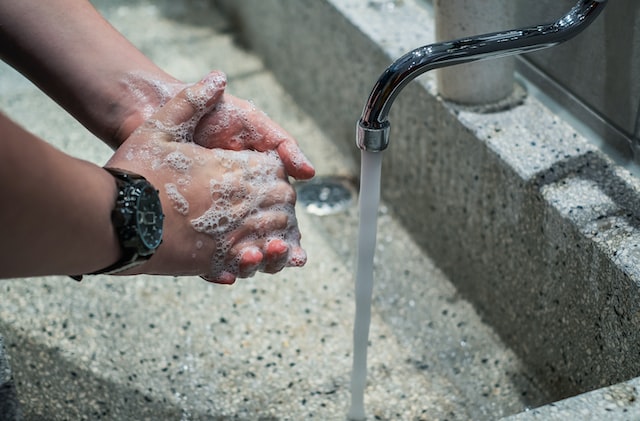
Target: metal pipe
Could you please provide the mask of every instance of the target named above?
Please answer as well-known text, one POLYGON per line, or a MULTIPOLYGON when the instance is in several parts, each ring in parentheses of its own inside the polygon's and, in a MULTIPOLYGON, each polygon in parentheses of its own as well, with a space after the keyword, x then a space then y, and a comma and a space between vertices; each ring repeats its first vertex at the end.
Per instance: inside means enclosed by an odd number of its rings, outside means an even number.
POLYGON ((574 37, 592 23, 604 8, 609 0, 580 0, 567 14, 555 22, 531 27, 487 34, 427 45, 413 50, 398 59, 384 71, 372 89, 357 125, 357 144, 360 149, 377 153, 387 148, 389 141, 389 132, 390 124, 387 118, 394 100, 405 86, 418 76, 430 70, 479 60, 531 52, 557 45, 574 37))

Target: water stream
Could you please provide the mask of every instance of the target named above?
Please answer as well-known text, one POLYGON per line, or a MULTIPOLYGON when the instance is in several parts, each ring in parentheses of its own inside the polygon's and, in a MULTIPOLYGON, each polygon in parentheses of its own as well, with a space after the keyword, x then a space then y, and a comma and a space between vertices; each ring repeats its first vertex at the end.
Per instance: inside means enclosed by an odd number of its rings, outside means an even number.
POLYGON ((377 215, 379 206, 382 153, 362 151, 361 164, 360 193, 359 202, 359 219, 358 250, 355 291, 356 312, 353 335, 354 344, 353 349, 353 365, 351 381, 351 404, 348 414, 348 420, 365 420, 366 416, 364 408, 364 391, 366 386, 367 370, 367 352, 369 333, 373 284, 373 264, 376 244, 377 226, 377 215))

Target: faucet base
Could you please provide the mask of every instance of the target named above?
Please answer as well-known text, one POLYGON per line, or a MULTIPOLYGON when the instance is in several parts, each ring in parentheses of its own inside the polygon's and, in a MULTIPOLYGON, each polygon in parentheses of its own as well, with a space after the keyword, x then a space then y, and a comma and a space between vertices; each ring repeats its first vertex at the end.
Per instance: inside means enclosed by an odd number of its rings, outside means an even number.
POLYGON ((523 104, 529 94, 525 86, 517 80, 513 85, 511 94, 507 97, 494 102, 476 105, 463 103, 442 97, 444 101, 453 106, 456 110, 476 113, 479 114, 487 114, 501 112, 509 110, 519 106, 523 104))

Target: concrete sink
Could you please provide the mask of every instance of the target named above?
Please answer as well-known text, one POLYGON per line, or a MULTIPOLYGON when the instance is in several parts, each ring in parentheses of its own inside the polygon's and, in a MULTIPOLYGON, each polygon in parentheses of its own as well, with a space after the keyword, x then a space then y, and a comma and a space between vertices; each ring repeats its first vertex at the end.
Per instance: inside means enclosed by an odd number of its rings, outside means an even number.
MULTIPOLYGON (((433 76, 425 75, 405 89, 393 112, 393 145, 385 151, 366 405, 370 419, 394 420, 595 419, 634 419, 639 417, 640 335, 638 179, 606 157, 584 137, 530 94, 520 106, 500 113, 480 114, 444 103, 434 92, 433 76)), ((0 282, 0 329, 12 375, 1 377, 25 420, 109 419, 118 420, 258 420, 345 419, 349 398, 357 211, 355 205, 336 215, 317 216, 298 211, 310 263, 301 270, 289 270, 277 276, 260 276, 226 287, 207 284, 197 278, 91 276, 80 284, 62 277, 0 282)), ((257 1, 97 1, 93 2, 117 28, 170 73, 194 81, 213 68, 228 72, 230 93, 252 100, 298 139, 322 175, 342 177, 357 187, 358 159, 352 132, 364 100, 377 76, 398 54, 431 41, 433 24, 429 11, 413 0, 394 3, 395 7, 355 0, 257 1)), ((0 68, 0 106, 4 112, 70 154, 103 164, 111 153, 40 92, 5 65, 0 68)))

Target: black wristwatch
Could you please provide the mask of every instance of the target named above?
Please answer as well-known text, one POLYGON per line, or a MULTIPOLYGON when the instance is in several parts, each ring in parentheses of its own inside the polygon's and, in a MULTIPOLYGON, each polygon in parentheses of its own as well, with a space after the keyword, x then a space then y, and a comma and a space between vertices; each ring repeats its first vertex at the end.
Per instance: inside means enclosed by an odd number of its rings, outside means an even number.
MULTIPOLYGON (((164 218, 159 193, 152 184, 140 175, 115 168, 104 168, 115 177, 118 191, 114 208, 111 214, 112 223, 122 249, 122 256, 119 261, 101 270, 90 274, 115 274, 142 264, 152 256, 161 243, 163 234, 163 224, 164 218)), ((70 276, 80 282, 82 275, 70 276)))

